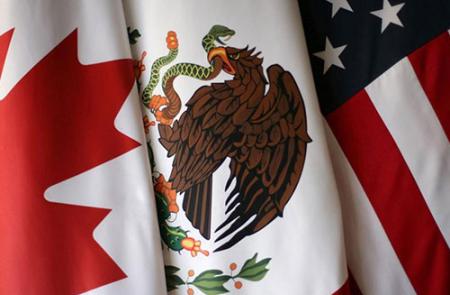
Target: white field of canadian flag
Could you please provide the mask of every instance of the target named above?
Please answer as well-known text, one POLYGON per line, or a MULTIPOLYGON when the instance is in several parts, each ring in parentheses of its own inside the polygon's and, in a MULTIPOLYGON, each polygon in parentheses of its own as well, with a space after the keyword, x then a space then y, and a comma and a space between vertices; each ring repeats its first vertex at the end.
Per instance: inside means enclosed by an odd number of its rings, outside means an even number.
MULTIPOLYGON (((0 294, 68 294, 72 292, 90 294, 165 294, 164 269, 152 186, 144 137, 138 93, 134 85, 126 95, 121 98, 124 102, 113 121, 107 122, 121 133, 141 144, 137 147, 88 170, 47 188, 41 200, 53 204, 79 205, 88 208, 104 208, 110 212, 88 233, 86 238, 95 240, 94 246, 102 250, 101 257, 112 262, 111 266, 122 273, 119 280, 99 280, 91 284, 82 278, 97 277, 95 268, 89 266, 98 262, 94 260, 90 263, 88 253, 73 256, 78 249, 76 244, 72 250, 65 250, 68 259, 52 262, 75 264, 74 257, 79 260, 85 255, 85 261, 80 263, 79 273, 56 273, 57 266, 39 270, 47 272, 52 280, 35 285, 27 280, 28 272, 19 271, 22 267, 17 260, 17 269, 6 268, 6 261, 14 255, 6 253, 0 259, 0 294), (56 281, 60 277, 65 277, 70 283, 61 288, 56 281)), ((24 77, 46 56, 75 33, 77 40, 76 57, 83 67, 110 61, 129 59, 130 53, 123 9, 121 1, 41 1, 0 1, 0 34, 13 30, 0 81, 0 98, 4 99, 24 77)), ((16 117, 24 116, 24 124, 33 124, 33 112, 27 114, 22 110, 14 110, 16 117)), ((39 279, 40 273, 32 269, 34 257, 30 255, 26 264, 33 277, 39 279)), ((20 236, 27 224, 14 226, 10 234, 20 236)), ((74 226, 81 224, 85 216, 81 215, 73 220, 74 226)), ((40 156, 34 152, 35 148, 31 143, 27 148, 34 158, 40 156)), ((94 77, 99 85, 107 73, 94 77)), ((97 96, 106 106, 110 97, 97 96)), ((39 95, 30 88, 29 93, 30 99, 39 95)), ((8 207, 0 206, 3 217, 8 216, 5 211, 8 207)), ((55 236, 55 240, 70 234, 71 231, 55 236)), ((46 112, 36 105, 34 112, 46 112)), ((2 193, 2 204, 6 200, 7 196, 2 193)), ((37 245, 28 244, 30 251, 37 245)), ((2 232, 6 226, 2 218, 2 232)), ((69 107, 61 112, 72 112, 69 107)), ((64 75, 64 67, 61 72, 54 75, 64 75)), ((27 181, 32 186, 33 177, 27 181)), ((17 249, 23 246, 16 244, 17 249)), ((49 222, 55 224, 57 220, 49 222)))

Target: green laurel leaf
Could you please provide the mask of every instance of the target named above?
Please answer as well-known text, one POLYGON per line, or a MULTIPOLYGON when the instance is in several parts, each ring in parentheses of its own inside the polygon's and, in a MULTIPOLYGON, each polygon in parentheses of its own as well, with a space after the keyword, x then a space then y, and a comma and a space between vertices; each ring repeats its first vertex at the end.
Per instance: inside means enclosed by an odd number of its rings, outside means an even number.
POLYGON ((173 274, 179 271, 180 269, 177 267, 169 265, 165 265, 165 273, 168 274, 173 274))
POLYGON ((169 292, 178 288, 177 286, 184 285, 185 283, 179 276, 175 274, 175 273, 179 271, 180 269, 174 266, 166 265, 165 266, 166 283, 167 291, 169 292))
POLYGON ((231 277, 227 275, 223 275, 222 276, 223 272, 219 270, 207 270, 198 275, 191 283, 193 285, 203 292, 208 295, 212 295, 228 293, 229 291, 223 286, 227 281, 231 279, 231 277))
POLYGON ((258 256, 257 252, 253 257, 247 260, 242 267, 240 271, 235 277, 237 277, 248 280, 253 281, 259 281, 263 279, 269 270, 267 266, 272 258, 267 258, 257 262, 257 254, 258 256))

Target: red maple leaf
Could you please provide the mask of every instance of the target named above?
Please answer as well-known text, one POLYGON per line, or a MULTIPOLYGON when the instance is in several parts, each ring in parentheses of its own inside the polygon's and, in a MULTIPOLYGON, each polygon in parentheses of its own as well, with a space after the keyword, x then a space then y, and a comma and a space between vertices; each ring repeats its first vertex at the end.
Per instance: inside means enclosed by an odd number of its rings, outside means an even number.
POLYGON ((4 64, 4 63, 9 46, 10 41, 12 37, 13 31, 13 29, 12 29, 1 35, 0 36, 0 79, 1 77, 2 72, 4 64))
POLYGON ((0 294, 72 294, 82 292, 127 277, 93 238, 93 230, 111 210, 51 203, 44 199, 44 191, 49 187, 101 164, 137 147, 139 144, 114 128, 114 120, 134 84, 132 60, 119 60, 84 66, 77 59, 77 35, 75 30, 24 76, 0 104, 0 294))

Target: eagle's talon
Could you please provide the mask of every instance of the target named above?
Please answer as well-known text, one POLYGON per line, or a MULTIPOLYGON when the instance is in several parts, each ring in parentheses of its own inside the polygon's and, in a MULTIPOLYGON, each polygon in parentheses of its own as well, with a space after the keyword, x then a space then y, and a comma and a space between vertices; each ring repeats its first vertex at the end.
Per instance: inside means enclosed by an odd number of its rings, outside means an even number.
POLYGON ((167 125, 171 125, 171 124, 173 120, 169 118, 166 117, 162 111, 161 108, 165 107, 169 104, 169 100, 165 97, 158 95, 154 95, 150 100, 148 107, 151 113, 153 113, 156 119, 160 124, 167 125))
POLYGON ((170 119, 165 117, 163 112, 158 110, 155 113, 155 117, 158 122, 163 125, 169 125, 169 127, 172 123, 173 119, 170 119))
POLYGON ((154 95, 150 100, 149 105, 148 103, 148 108, 154 112, 160 110, 161 107, 166 106, 167 106, 169 102, 167 98, 159 95, 154 95))

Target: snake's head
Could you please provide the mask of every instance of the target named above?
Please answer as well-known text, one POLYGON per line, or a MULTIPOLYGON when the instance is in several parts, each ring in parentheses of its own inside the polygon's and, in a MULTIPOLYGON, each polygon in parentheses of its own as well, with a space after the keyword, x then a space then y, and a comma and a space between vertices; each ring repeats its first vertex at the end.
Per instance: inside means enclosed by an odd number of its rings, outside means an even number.
POLYGON ((229 40, 235 33, 235 31, 225 26, 219 25, 214 25, 210 30, 208 34, 214 37, 214 40, 219 43, 223 45, 227 44, 225 42, 229 40))

